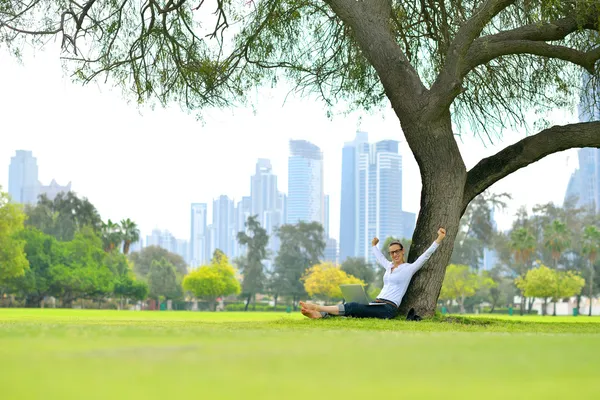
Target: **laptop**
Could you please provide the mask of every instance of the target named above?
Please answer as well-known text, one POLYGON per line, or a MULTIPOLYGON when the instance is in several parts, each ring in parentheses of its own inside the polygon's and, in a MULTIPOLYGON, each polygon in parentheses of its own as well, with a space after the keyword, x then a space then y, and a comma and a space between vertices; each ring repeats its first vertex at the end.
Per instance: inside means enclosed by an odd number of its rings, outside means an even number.
POLYGON ((345 302, 355 302, 360 304, 377 305, 385 305, 386 303, 371 302, 368 297, 365 291, 363 286, 359 284, 345 284, 343 285, 339 285, 345 302))

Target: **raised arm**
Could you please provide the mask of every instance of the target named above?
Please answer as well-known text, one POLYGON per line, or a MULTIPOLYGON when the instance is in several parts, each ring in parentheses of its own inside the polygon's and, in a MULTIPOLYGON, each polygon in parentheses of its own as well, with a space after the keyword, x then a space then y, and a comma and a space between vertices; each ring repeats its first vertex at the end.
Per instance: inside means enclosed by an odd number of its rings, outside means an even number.
POLYGON ((425 263, 433 254, 439 246, 444 238, 445 238, 446 232, 444 228, 440 228, 438 231, 438 236, 436 240, 432 244, 423 254, 421 254, 415 262, 411 264, 413 268, 413 273, 419 270, 425 263))
POLYGON ((377 261, 383 268, 387 269, 391 268, 391 262, 387 260, 380 250, 377 246, 378 242, 379 242, 378 238, 374 238, 372 241, 372 252, 374 255, 377 261))

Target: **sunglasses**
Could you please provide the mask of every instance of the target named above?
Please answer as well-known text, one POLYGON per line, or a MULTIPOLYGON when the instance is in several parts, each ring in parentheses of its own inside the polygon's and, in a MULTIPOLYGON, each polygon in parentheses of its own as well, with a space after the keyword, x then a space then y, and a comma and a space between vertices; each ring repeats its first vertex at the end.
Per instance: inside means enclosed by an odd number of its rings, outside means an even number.
POLYGON ((404 250, 402 249, 397 249, 399 250, 390 251, 390 255, 393 255, 391 256, 398 254, 399 254, 404 250))

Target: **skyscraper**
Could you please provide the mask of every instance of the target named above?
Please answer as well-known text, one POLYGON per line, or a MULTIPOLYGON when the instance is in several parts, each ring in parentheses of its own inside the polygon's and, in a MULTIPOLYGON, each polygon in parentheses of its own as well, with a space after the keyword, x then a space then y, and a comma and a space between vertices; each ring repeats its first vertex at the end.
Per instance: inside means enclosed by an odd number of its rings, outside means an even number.
POLYGON ((252 200, 250 196, 243 196, 241 200, 237 204, 235 210, 235 246, 234 257, 238 257, 246 253, 246 246, 241 246, 237 240, 237 233, 241 232, 246 230, 245 225, 248 218, 251 214, 252 200))
POLYGON ((207 248, 207 203, 191 203, 191 222, 190 251, 190 263, 192 267, 197 267, 207 262, 210 257, 206 254, 207 248))
POLYGON ((330 211, 330 196, 325 194, 324 199, 324 217, 323 226, 324 230, 325 238, 329 238, 329 227, 330 219, 329 215, 330 211))
POLYGON ((359 200, 358 181, 359 178, 358 167, 359 152, 368 141, 368 134, 365 132, 357 132, 355 140, 344 145, 342 152, 342 174, 341 195, 340 218, 340 242, 339 257, 341 262, 348 258, 356 256, 358 245, 358 232, 359 228, 358 217, 359 212, 358 205, 359 200))
MULTIPOLYGON (((574 197, 578 199, 577 204, 580 208, 585 206, 594 208, 596 213, 600 213, 600 149, 592 148, 583 148, 578 150, 578 158, 579 166, 572 175, 568 185, 565 197, 565 201, 574 197)), ((600 119, 600 108, 594 105, 594 95, 599 96, 600 88, 590 88, 590 82, 589 75, 584 75, 583 82, 588 91, 582 94, 579 106, 579 118, 580 122, 586 122, 600 119)))
POLYGON ((314 221, 322 223, 324 219, 323 166, 323 155, 319 147, 307 141, 301 140, 290 140, 290 155, 288 159, 288 188, 287 211, 287 223, 293 224, 301 221, 310 222, 314 221))
POLYGON ((68 193, 71 189, 71 182, 64 186, 59 185, 53 178, 49 186, 39 184, 39 188, 38 193, 40 195, 44 195, 50 200, 54 200, 59 193, 68 193))
POLYGON ((362 257, 374 263, 370 248, 371 239, 376 236, 383 241, 389 236, 401 236, 404 232, 404 221, 409 217, 402 212, 402 159, 399 153, 398 141, 386 140, 369 145, 367 132, 357 132, 356 140, 345 144, 342 155, 342 194, 340 216, 340 262, 349 257, 362 257))
POLYGON ((11 158, 11 162, 9 168, 9 177, 8 192, 14 202, 25 204, 35 204, 37 201, 39 190, 38 172, 37 159, 33 156, 31 151, 17 150, 15 156, 11 158))
POLYGON ((236 242, 235 231, 234 202, 225 195, 221 195, 219 198, 213 201, 213 216, 212 225, 215 230, 215 239, 213 251, 218 248, 230 258, 234 257, 234 250, 236 242))
POLYGON ((273 257, 279 249, 279 240, 275 235, 276 228, 285 223, 284 216, 284 207, 282 195, 278 190, 277 183, 277 176, 273 173, 271 163, 268 159, 258 159, 255 173, 251 178, 251 200, 252 206, 251 215, 256 215, 261 226, 266 230, 269 237, 268 249, 273 257))

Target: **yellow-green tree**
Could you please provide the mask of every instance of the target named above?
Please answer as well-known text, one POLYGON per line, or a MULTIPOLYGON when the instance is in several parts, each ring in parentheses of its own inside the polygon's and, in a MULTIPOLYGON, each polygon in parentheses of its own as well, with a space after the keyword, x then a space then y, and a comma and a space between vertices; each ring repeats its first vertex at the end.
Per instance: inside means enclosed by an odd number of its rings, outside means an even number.
POLYGON ((556 303, 557 299, 574 296, 580 293, 585 284, 585 280, 577 274, 571 271, 557 271, 549 268, 542 264, 540 267, 530 270, 524 279, 520 277, 515 280, 515 284, 529 297, 535 297, 544 299, 544 306, 541 314, 546 315, 547 303, 549 297, 556 303))
POLYGON ((215 250, 215 255, 212 260, 210 265, 203 266, 185 276, 182 284, 184 289, 190 292, 197 298, 208 301, 212 310, 215 310, 216 299, 221 296, 226 296, 234 294, 239 294, 241 290, 241 286, 235 275, 235 270, 231 265, 227 257, 221 252, 217 253, 215 250))
POLYGON ((464 304, 465 299, 476 294, 478 289, 486 287, 493 287, 497 284, 487 275, 480 275, 471 271, 469 266, 457 264, 450 264, 447 268, 439 299, 445 300, 454 300, 459 304, 461 313, 465 313, 464 304))
POLYGON ((516 277, 515 282, 516 286, 520 289, 524 296, 541 298, 544 300, 544 304, 542 314, 546 316, 547 304, 547 299, 553 297, 556 292, 557 282, 556 272, 542 264, 540 267, 528 271, 524 278, 522 277, 516 277))
POLYGON ((357 284, 366 285, 365 282, 343 271, 339 266, 327 262, 315 265, 306 271, 304 275, 301 279, 304 283, 304 287, 309 296, 323 298, 329 300, 342 298, 342 294, 339 285, 346 284, 357 284))
POLYGON ((10 198, 7 193, 1 191, 0 186, 0 280, 22 276, 29 265, 24 251, 25 241, 17 238, 17 234, 24 230, 24 225, 25 215, 22 211, 20 206, 10 202, 10 198))

